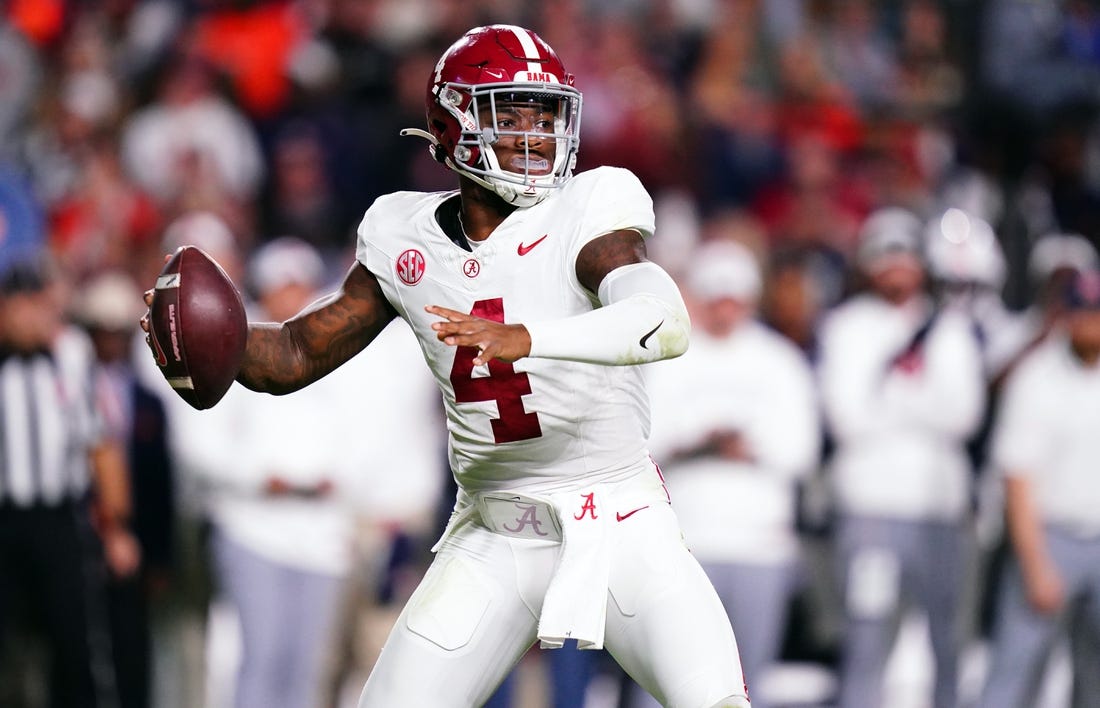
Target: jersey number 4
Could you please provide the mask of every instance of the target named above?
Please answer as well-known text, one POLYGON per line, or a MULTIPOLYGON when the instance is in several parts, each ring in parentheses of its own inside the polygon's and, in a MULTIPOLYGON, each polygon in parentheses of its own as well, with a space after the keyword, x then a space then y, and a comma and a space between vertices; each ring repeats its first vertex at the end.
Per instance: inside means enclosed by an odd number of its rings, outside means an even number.
MULTIPOLYGON (((450 380, 458 403, 493 401, 497 403, 499 418, 490 419, 496 444, 520 441, 541 437, 542 433, 537 414, 525 411, 521 397, 532 393, 527 372, 516 372, 513 364, 493 359, 488 364, 489 376, 473 377, 474 360, 479 349, 468 346, 458 346, 456 350, 454 362, 450 374, 450 380)), ((504 323, 503 299, 496 298, 475 302, 469 315, 497 322, 504 323)))

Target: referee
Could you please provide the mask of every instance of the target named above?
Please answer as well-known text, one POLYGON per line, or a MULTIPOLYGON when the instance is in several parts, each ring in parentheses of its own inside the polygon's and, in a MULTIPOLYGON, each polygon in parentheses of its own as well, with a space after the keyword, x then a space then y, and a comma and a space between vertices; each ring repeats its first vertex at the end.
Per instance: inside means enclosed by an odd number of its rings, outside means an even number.
POLYGON ((139 560, 137 546, 127 528, 129 496, 124 458, 118 445, 103 438, 96 408, 94 363, 88 339, 65 323, 62 290, 49 260, 36 254, 12 260, 0 270, 0 640, 10 643, 13 619, 24 625, 24 618, 11 616, 11 607, 26 608, 31 626, 42 631, 47 652, 49 705, 53 708, 86 708, 104 704, 102 687, 114 683, 110 676, 93 681, 93 645, 89 637, 89 618, 102 611, 92 569, 105 558, 112 573, 131 573, 139 560), (89 520, 101 544, 88 543, 89 520))

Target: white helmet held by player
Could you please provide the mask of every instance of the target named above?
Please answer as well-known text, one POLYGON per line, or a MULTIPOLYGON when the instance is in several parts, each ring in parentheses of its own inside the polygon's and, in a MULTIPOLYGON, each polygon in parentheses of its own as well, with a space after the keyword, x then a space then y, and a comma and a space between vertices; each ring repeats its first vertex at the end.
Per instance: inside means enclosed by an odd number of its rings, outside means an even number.
POLYGON ((949 286, 964 286, 977 287, 999 292, 1004 285, 1007 274, 1007 267, 1003 250, 991 225, 985 220, 959 208, 950 208, 928 222, 925 233, 925 245, 930 271, 934 279, 949 286))

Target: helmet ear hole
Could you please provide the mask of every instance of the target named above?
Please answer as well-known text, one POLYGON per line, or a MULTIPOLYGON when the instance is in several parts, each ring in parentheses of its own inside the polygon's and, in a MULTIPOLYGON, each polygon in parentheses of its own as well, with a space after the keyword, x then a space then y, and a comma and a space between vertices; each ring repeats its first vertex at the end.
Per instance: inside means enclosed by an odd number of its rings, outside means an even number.
MULTIPOLYGON (((441 163, 445 163, 447 158, 446 150, 442 143, 433 143, 430 148, 431 155, 437 161, 441 163)), ((432 130, 436 137, 441 139, 446 135, 447 129, 447 125, 443 121, 436 119, 432 119, 430 123, 432 130)))

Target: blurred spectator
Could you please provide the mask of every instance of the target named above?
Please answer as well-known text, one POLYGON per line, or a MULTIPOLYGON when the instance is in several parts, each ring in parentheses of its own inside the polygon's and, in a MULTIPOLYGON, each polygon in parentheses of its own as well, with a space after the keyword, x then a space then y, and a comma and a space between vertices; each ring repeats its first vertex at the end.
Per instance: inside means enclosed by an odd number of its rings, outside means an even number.
POLYGON ((931 121, 916 123, 894 118, 881 118, 867 121, 866 135, 859 157, 847 163, 847 167, 853 174, 849 179, 851 192, 862 202, 864 214, 872 207, 899 206, 918 213, 925 213, 933 206, 935 189, 943 173, 950 168, 955 146, 950 137, 938 123, 931 121))
POLYGON ((391 101, 372 106, 364 106, 360 118, 368 128, 363 130, 364 154, 369 156, 361 189, 368 200, 395 189, 407 189, 440 191, 454 188, 452 178, 444 171, 438 169, 438 165, 420 140, 398 137, 402 129, 421 125, 424 119, 424 95, 423 76, 431 74, 431 70, 441 51, 429 45, 407 49, 394 63, 394 94, 391 101))
POLYGON ((133 512, 132 527, 141 552, 141 564, 133 577, 111 579, 107 587, 113 653, 120 708, 142 708, 152 705, 151 681, 152 663, 150 624, 155 602, 163 601, 172 577, 174 561, 174 509, 173 476, 168 443, 167 419, 163 403, 137 379, 131 360, 133 339, 138 330, 136 323, 144 311, 140 290, 129 275, 114 270, 98 276, 77 292, 75 318, 89 333, 103 374, 98 398, 108 434, 126 447, 133 512))
MULTIPOLYGON (((131 577, 140 561, 140 550, 129 528, 132 508, 124 453, 117 441, 105 433, 99 414, 93 350, 84 334, 66 324, 63 314, 64 294, 59 272, 43 252, 8 261, 0 272, 0 420, 0 628, 0 641, 10 642, 12 629, 27 621, 45 638, 48 654, 48 703, 55 707, 110 705, 113 691, 107 652, 101 570, 102 561, 115 578, 131 577), (97 545, 90 533, 93 527, 99 540, 97 545)), ((18 687, 24 676, 3 680, 7 690, 18 687)))
MULTIPOLYGON (((192 466, 194 441, 204 439, 208 425, 214 427, 213 440, 226 434, 207 416, 186 404, 166 382, 141 335, 133 340, 135 350, 132 356, 135 372, 142 383, 162 400, 167 413, 174 472, 176 511, 175 524, 177 557, 172 596, 154 636, 157 667, 161 669, 154 677, 154 692, 157 703, 182 708, 203 704, 205 686, 215 680, 208 676, 217 673, 220 667, 206 665, 204 654, 213 583, 210 553, 210 514, 201 477, 192 466)), ((245 283, 245 253, 225 222, 213 212, 197 211, 181 215, 168 224, 157 256, 137 265, 135 269, 142 273, 136 282, 151 283, 164 264, 164 256, 184 245, 195 245, 214 258, 236 283, 245 283)), ((254 305, 245 293, 245 308, 252 309, 254 305)))
POLYGON ((921 251, 921 222, 909 212, 894 207, 873 213, 863 226, 857 260, 869 288, 832 310, 821 326, 819 377, 826 421, 836 445, 829 471, 836 501, 838 554, 845 619, 839 705, 845 708, 884 706, 883 671, 892 648, 899 615, 911 600, 927 615, 935 666, 932 706, 947 708, 955 706, 963 625, 962 604, 971 560, 968 527, 972 474, 964 443, 976 429, 982 415, 985 393, 979 345, 966 319, 950 309, 936 309, 924 290, 925 268, 921 251))
POLYGON ((92 141, 83 152, 76 181, 69 192, 54 204, 49 214, 51 246, 72 276, 81 281, 102 270, 125 270, 138 276, 136 266, 160 254, 156 237, 161 227, 161 213, 151 198, 129 181, 120 163, 116 142, 108 136, 92 141))
POLYGON ((114 83, 110 77, 99 71, 77 71, 63 77, 56 96, 45 102, 42 108, 44 119, 37 124, 24 141, 21 157, 26 164, 37 195, 48 206, 52 206, 76 188, 80 178, 81 164, 97 142, 109 135, 112 124, 120 115, 121 88, 114 83))
POLYGON ((788 341, 760 324, 755 317, 762 286, 760 267, 751 251, 736 241, 711 241, 696 252, 696 265, 687 273, 686 294, 692 304, 693 344, 682 357, 647 368, 654 417, 649 449, 661 464, 689 546, 716 587, 737 634, 743 668, 755 706, 772 705, 764 688, 767 671, 779 658, 786 629, 788 604, 799 578, 800 545, 795 528, 795 490, 818 462, 821 433, 814 379, 805 356, 788 341))
POLYGON ((1070 59, 1100 67, 1100 11, 1093 2, 1086 0, 1069 0, 1064 7, 1062 40, 1064 49, 1070 59))
POLYGON ((985 40, 981 46, 982 77, 991 87, 1008 93, 1012 99, 1032 111, 1044 111, 1064 102, 1084 99, 1095 100, 1095 87, 1100 72, 1095 60, 1095 54, 1085 49, 1090 40, 1095 10, 1089 8, 1087 2, 1046 3, 1027 0, 994 0, 983 5, 984 13, 982 24, 985 40))
POLYGON ((1021 315, 1012 346, 1000 357, 1005 363, 997 373, 999 379, 1003 379, 1019 359, 1044 341, 1060 322, 1065 309, 1065 289, 1078 273, 1096 268, 1100 263, 1100 256, 1094 246, 1080 234, 1068 233, 1048 233, 1040 237, 1033 246, 1028 258, 1027 267, 1030 289, 1033 294, 1032 303, 1021 315))
POLYGON ((868 206, 859 187, 845 167, 839 151, 819 136, 807 135, 785 146, 785 173, 781 178, 759 190, 752 206, 752 213, 766 225, 770 233, 773 249, 794 248, 811 250, 821 254, 823 263, 830 263, 834 269, 833 280, 840 280, 854 249, 858 227, 868 206))
POLYGON ((254 129, 240 110, 215 90, 213 69, 193 51, 184 48, 166 58, 155 101, 130 114, 123 127, 121 150, 124 165, 137 184, 153 196, 169 218, 193 210, 203 209, 216 212, 240 234, 251 233, 252 201, 256 196, 264 170, 262 155, 254 129))
POLYGON ((324 705, 335 706, 341 688, 351 688, 357 697, 390 626, 419 581, 430 559, 429 549, 446 523, 436 511, 448 502, 444 490, 450 471, 446 462, 445 429, 442 403, 437 385, 428 367, 409 367, 410 362, 418 362, 422 356, 413 331, 399 322, 386 328, 369 347, 327 378, 343 397, 342 410, 356 410, 351 430, 339 442, 352 473, 343 490, 357 515, 351 583, 340 611, 339 640, 327 680, 331 700, 324 705), (375 630, 363 632, 364 623, 375 630), (371 405, 363 407, 366 395, 371 405))
POLYGON ((29 120, 36 101, 42 78, 41 66, 35 50, 19 27, 8 18, 2 17, 0 21, 0 72, 7 78, 0 86, 0 159, 11 159, 15 148, 24 132, 30 127, 29 120))
POLYGON ((757 27, 759 20, 749 12, 724 12, 722 27, 704 35, 698 58, 688 82, 689 110, 683 118, 695 136, 693 150, 705 149, 709 156, 699 167, 701 172, 694 186, 705 210, 713 210, 724 206, 749 205, 759 187, 778 178, 783 164, 773 109, 767 94, 768 77, 757 27))
POLYGON ((93 15, 97 28, 111 52, 110 67, 111 73, 130 86, 136 88, 149 79, 158 62, 168 50, 183 26, 184 15, 189 9, 187 5, 176 0, 108 0, 90 8, 86 3, 82 11, 93 15))
POLYGON ((1038 136, 1037 159, 1027 178, 1038 188, 1046 192, 1056 227, 1061 230, 1080 233, 1090 240, 1094 246, 1100 248, 1100 187, 1095 174, 1090 173, 1089 156, 1096 143, 1097 137, 1093 132, 1098 113, 1095 105, 1075 104, 1063 107, 1049 117, 1038 136))
POLYGON ((858 147, 863 134, 862 118, 850 92, 839 83, 826 64, 819 35, 808 33, 798 38, 789 41, 779 49, 776 107, 779 133, 785 144, 797 144, 807 137, 821 140, 831 149, 845 154, 850 153, 858 147))
POLYGON ((1076 629, 1091 632, 1094 646, 1098 627, 1097 544, 1100 537, 1100 521, 1093 472, 1099 451, 1095 432, 1100 420, 1100 273, 1091 268, 1076 275, 1064 291, 1068 310, 1064 325, 1023 360, 1008 378, 994 439, 993 458, 1004 479, 1006 523, 1013 554, 999 593, 990 672, 979 705, 983 708, 1035 705, 1037 689, 1063 613, 1077 600, 1087 599, 1088 614, 1076 629))
POLYGON ((898 72, 895 43, 885 35, 883 24, 877 15, 882 12, 882 5, 868 0, 841 0, 833 3, 830 21, 823 30, 822 50, 831 71, 843 83, 864 110, 873 111, 881 108, 895 99, 898 72))
POLYGON ((288 234, 296 234, 308 241, 328 259, 350 246, 354 219, 362 215, 349 213, 348 201, 337 190, 332 163, 340 157, 330 152, 319 127, 303 122, 295 122, 283 127, 275 138, 272 149, 270 184, 264 191, 260 215, 260 228, 265 241, 288 234))
POLYGON ((986 375, 991 380, 1005 364, 1000 357, 1010 347, 1003 339, 1015 337, 1017 315, 1009 311, 1001 295, 1007 274, 1007 266, 1003 250, 990 224, 983 219, 956 208, 951 208, 931 219, 925 229, 924 238, 933 290, 940 306, 957 311, 969 319, 982 350, 986 375))
MULTIPOLYGON (((567 640, 560 649, 550 652, 530 650, 522 662, 502 683, 482 708, 523 708, 526 704, 516 696, 521 695, 521 682, 525 663, 541 662, 547 674, 547 697, 552 708, 571 708, 585 705, 590 684, 603 663, 613 663, 608 657, 606 650, 594 651, 578 649, 575 640, 567 640)), ((623 675, 618 666, 614 665, 608 670, 621 680, 623 675)))
POLYGON ((8 20, 38 46, 45 48, 53 44, 62 34, 67 18, 68 10, 66 0, 7 0, 3 8, 8 20))
MULTIPOLYGON (((761 303, 761 317, 764 322, 795 344, 811 362, 816 362, 818 354, 817 337, 820 319, 833 303, 827 299, 828 295, 819 284, 815 272, 813 253, 797 250, 779 251, 772 255, 768 277, 765 283, 761 303)), ((840 291, 832 293, 838 300, 840 291)))
POLYGON ((592 42, 588 49, 588 58, 572 69, 582 80, 577 86, 584 94, 584 146, 578 155, 578 170, 597 165, 621 166, 632 170, 652 192, 659 192, 663 189, 683 185, 686 179, 685 132, 675 90, 664 77, 654 57, 646 51, 641 28, 627 17, 608 16, 591 19, 592 42))
POLYGON ((956 107, 963 97, 965 80, 957 58, 951 54, 948 45, 947 22, 939 3, 934 0, 908 0, 902 9, 901 36, 896 50, 898 64, 894 97, 897 104, 893 111, 909 119, 940 118, 947 111, 956 107))
MULTIPOLYGON (((1034 294, 1031 304, 1005 325, 1000 334, 990 345, 993 349, 986 358, 998 363, 991 373, 988 426, 995 427, 1005 383, 1021 362, 1050 339, 1053 333, 1061 332, 1065 313, 1066 289, 1077 274, 1096 268, 1100 263, 1096 250, 1086 239, 1076 234, 1048 233, 1037 240, 1030 252, 1027 268, 1030 289, 1034 294)), ((981 624, 987 631, 992 622, 996 599, 1009 549, 1004 532, 1004 510, 1003 479, 996 469, 983 470, 979 519, 993 542, 990 573, 984 592, 981 624)), ((1075 680, 1084 675, 1076 671, 1075 680)))
POLYGON ((270 119, 286 106, 291 90, 291 68, 299 52, 304 50, 308 40, 308 29, 298 3, 291 0, 201 0, 202 11, 191 26, 196 54, 227 75, 233 88, 237 104, 257 120, 270 119))
POLYGON ((375 39, 379 34, 383 34, 385 30, 376 10, 377 3, 358 0, 326 0, 318 14, 317 40, 335 55, 339 69, 336 92, 353 105, 385 104, 390 98, 391 90, 399 87, 392 74, 394 57, 393 50, 375 39))
POLYGON ((0 163, 0 270, 6 269, 10 265, 40 255, 46 240, 43 210, 24 177, 10 165, 0 163))
MULTIPOLYGON (((140 258, 136 252, 155 247, 154 235, 160 228, 159 213, 151 198, 132 182, 121 164, 116 130, 124 98, 121 87, 108 73, 100 49, 88 49, 82 53, 73 48, 65 57, 75 66, 61 77, 59 91, 43 107, 44 120, 28 135, 21 149, 35 193, 48 214, 50 245, 72 277, 79 281, 101 269, 127 269, 140 258)), ((92 34, 86 23, 83 34, 92 34)))
MULTIPOLYGON (((235 283, 243 283, 245 279, 246 253, 225 221, 214 213, 203 211, 195 211, 181 215, 170 223, 165 230, 162 239, 162 254, 171 254, 184 245, 193 245, 202 249, 215 260, 235 283)), ((159 259, 156 265, 158 270, 164 265, 163 260, 159 259)))
MULTIPOLYGON (((205 483, 213 528, 212 545, 218 590, 239 616, 242 646, 233 704, 239 708, 267 707, 312 708, 317 705, 325 663, 335 636, 337 610, 351 561, 352 517, 347 488, 356 459, 345 454, 352 428, 331 423, 328 412, 349 406, 348 391, 333 378, 333 385, 312 386, 306 395, 271 399, 234 386, 215 409, 180 418, 184 443, 175 449, 183 465, 205 483)), ((325 272, 318 253, 302 241, 277 240, 263 247, 249 262, 249 280, 255 288, 258 317, 282 322, 314 300, 325 272)))

